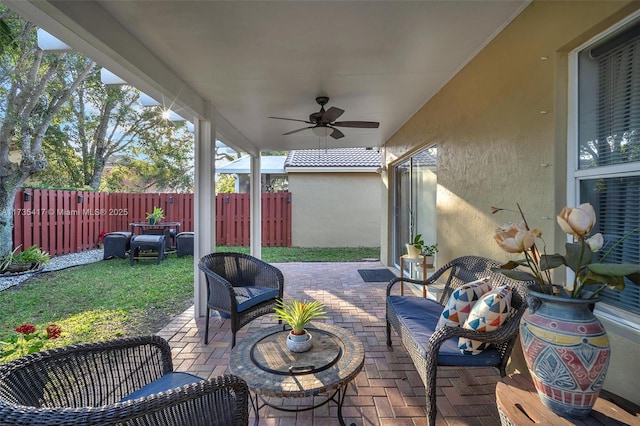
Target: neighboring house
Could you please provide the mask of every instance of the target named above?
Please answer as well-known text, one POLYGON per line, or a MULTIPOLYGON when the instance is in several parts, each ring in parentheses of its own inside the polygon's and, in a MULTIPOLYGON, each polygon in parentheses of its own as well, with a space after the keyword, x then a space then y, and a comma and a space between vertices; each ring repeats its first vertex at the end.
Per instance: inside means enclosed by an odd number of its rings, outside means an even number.
POLYGON ((295 150, 290 152, 284 165, 289 177, 289 190, 293 195, 292 218, 292 245, 303 247, 379 247, 381 235, 382 188, 379 174, 381 163, 381 156, 378 150, 367 148, 338 148, 334 149, 295 150))
MULTIPOLYGON (((287 189, 287 176, 284 168, 284 164, 287 156, 261 156, 261 176, 262 188, 261 192, 279 192, 287 189)), ((216 168, 216 173, 225 174, 236 174, 235 187, 235 193, 249 193, 250 189, 250 156, 244 156, 222 166, 216 168)))
MULTIPOLYGON (((380 184, 381 156, 379 150, 367 148, 335 148, 337 149, 291 150, 288 156, 261 156, 261 168, 262 192, 268 192, 275 182, 286 182, 288 189, 292 194, 292 245, 298 247, 377 247, 380 243, 381 192, 382 188, 380 184)), ((250 173, 249 157, 243 157, 216 169, 216 173, 231 173, 237 175, 236 184, 236 193, 249 193, 250 173)))

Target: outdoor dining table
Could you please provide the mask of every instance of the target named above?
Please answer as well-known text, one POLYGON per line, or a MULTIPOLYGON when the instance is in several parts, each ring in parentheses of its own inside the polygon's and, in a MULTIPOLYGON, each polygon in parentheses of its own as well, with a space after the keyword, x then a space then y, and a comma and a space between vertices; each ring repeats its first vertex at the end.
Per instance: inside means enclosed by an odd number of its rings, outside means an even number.
POLYGON ((136 229, 140 229, 140 233, 144 233, 144 229, 162 229, 168 232, 172 229, 175 229, 175 235, 181 232, 180 231, 181 222, 175 221, 171 221, 169 222, 159 222, 152 224, 149 222, 134 222, 130 223, 131 233, 132 236, 136 235, 136 229))
POLYGON ((180 232, 179 229, 181 225, 181 222, 173 221, 171 222, 159 222, 152 224, 149 222, 134 222, 130 223, 131 231, 132 235, 136 235, 136 229, 140 228, 142 233, 144 229, 154 228, 171 229, 175 229, 176 234, 180 232))

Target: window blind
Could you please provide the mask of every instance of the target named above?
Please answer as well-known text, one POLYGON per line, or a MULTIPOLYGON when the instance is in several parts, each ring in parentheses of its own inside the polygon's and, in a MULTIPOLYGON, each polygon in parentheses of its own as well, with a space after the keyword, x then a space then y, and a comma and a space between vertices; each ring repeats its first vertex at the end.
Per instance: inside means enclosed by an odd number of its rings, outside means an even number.
MULTIPOLYGON (((601 232, 605 241, 605 245, 597 254, 601 257, 610 252, 602 261, 606 263, 623 263, 640 264, 640 233, 635 232, 625 238, 620 244, 616 245, 623 237, 640 225, 640 176, 632 176, 601 179, 590 179, 581 181, 581 202, 590 202, 596 211, 597 222, 595 232, 601 232)), ((608 289, 602 293, 602 300, 633 312, 640 313, 640 287, 631 282, 626 280, 625 290, 621 292, 608 289)))
POLYGON ((640 126, 640 35, 634 28, 629 33, 633 36, 622 43, 614 44, 613 48, 607 52, 601 52, 597 58, 593 58, 585 52, 582 64, 586 67, 597 67, 597 84, 594 88, 591 81, 587 83, 590 87, 583 87, 582 92, 589 90, 596 91, 592 106, 580 105, 585 109, 595 109, 594 126, 583 126, 580 137, 580 169, 617 164, 621 164, 640 160, 639 134, 640 126))

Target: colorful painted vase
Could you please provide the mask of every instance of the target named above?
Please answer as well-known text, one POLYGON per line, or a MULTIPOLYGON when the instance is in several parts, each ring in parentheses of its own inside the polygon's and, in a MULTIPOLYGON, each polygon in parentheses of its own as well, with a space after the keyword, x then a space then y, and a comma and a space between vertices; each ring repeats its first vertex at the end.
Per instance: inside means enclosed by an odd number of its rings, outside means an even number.
POLYGON ((528 302, 529 306, 520 323, 521 342, 526 362, 539 396, 543 404, 560 416, 573 419, 583 419, 588 417, 597 399, 604 382, 610 358, 610 347, 605 328, 592 312, 593 307, 598 299, 574 299, 548 295, 529 288, 528 302))

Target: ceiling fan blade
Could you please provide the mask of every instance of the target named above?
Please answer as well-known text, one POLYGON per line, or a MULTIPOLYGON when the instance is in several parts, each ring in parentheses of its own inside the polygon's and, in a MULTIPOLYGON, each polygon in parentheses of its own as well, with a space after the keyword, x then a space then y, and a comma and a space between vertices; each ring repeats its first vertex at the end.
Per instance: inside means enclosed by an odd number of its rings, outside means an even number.
POLYGON ((334 107, 330 107, 322 116, 321 121, 325 123, 331 123, 338 118, 344 113, 344 110, 334 107))
POLYGON ((332 126, 350 127, 355 128, 378 128, 379 126, 379 122, 361 121, 344 121, 340 122, 331 123, 332 126))
POLYGON ((345 135, 338 129, 333 128, 333 131, 330 136, 335 139, 338 139, 344 137, 345 135))
POLYGON ((309 124, 313 124, 312 122, 305 120, 296 119, 279 117, 269 117, 267 118, 276 119, 292 121, 301 122, 309 124))
POLYGON ((306 127, 295 130, 285 133, 281 134, 284 135, 288 135, 292 134, 315 127, 316 126, 309 126, 311 127, 306 127))

